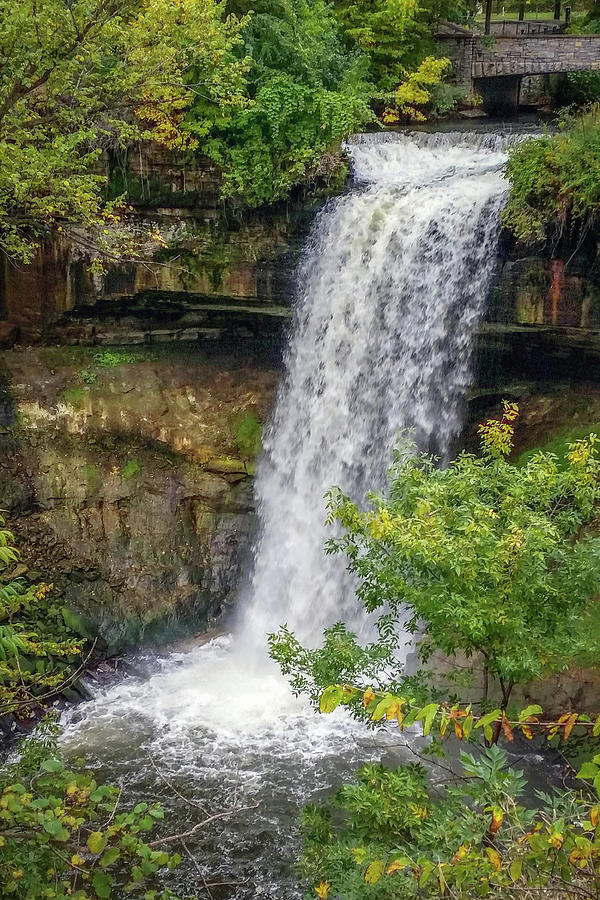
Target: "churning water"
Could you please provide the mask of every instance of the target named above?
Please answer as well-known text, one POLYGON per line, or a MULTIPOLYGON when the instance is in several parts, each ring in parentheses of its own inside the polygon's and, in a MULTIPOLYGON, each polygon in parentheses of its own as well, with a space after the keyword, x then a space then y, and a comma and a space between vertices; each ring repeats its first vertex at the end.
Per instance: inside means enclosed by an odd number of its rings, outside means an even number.
POLYGON ((124 781, 128 794, 159 793, 176 811, 175 830, 181 830, 194 811, 169 795, 164 778, 212 813, 230 805, 257 806, 223 821, 189 846, 196 860, 180 873, 190 893, 200 892, 198 865, 210 881, 240 882, 212 895, 241 898, 260 897, 286 900, 300 896, 293 874, 295 824, 300 806, 316 791, 326 791, 349 775, 361 761, 381 757, 387 741, 365 733, 340 716, 319 718, 295 698, 266 658, 265 635, 286 621, 305 641, 317 643, 323 626, 344 618, 360 633, 366 630, 342 559, 325 556, 325 492, 335 484, 360 501, 367 490, 382 487, 397 432, 412 427, 420 446, 446 456, 460 430, 464 400, 469 384, 473 336, 483 310, 494 268, 500 215, 507 188, 502 173, 508 139, 500 135, 452 134, 361 136, 347 145, 354 175, 351 190, 325 207, 316 221, 299 273, 296 311, 283 378, 256 483, 261 528, 254 555, 254 570, 233 635, 187 651, 144 662, 148 674, 125 680, 71 713, 64 740, 68 752, 98 755, 110 776, 124 781))

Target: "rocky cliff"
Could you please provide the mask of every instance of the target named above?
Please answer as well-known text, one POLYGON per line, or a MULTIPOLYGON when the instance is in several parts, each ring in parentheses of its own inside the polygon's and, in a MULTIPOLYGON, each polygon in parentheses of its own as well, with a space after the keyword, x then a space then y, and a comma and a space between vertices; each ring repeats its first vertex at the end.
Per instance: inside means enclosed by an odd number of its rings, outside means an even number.
POLYGON ((173 634, 183 627, 205 627, 223 613, 238 586, 255 526, 250 472, 260 443, 260 424, 268 415, 277 379, 277 368, 239 350, 235 358, 196 346, 151 353, 97 352, 83 348, 41 348, 3 353, 3 419, 0 473, 0 492, 23 553, 23 564, 52 581, 71 621, 82 631, 99 632, 110 647, 173 634))

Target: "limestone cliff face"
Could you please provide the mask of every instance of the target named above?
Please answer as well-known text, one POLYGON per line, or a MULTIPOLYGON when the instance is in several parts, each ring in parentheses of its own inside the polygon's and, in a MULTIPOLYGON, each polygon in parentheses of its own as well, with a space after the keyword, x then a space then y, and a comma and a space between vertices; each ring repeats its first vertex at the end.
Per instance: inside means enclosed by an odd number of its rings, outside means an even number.
POLYGON ((177 633, 180 628, 205 627, 219 616, 235 595, 247 563, 254 523, 251 473, 255 446, 249 447, 239 423, 263 421, 268 414, 277 378, 277 368, 213 355, 210 360, 196 347, 105 367, 87 349, 44 348, 4 353, 5 394, 0 477, 0 496, 20 545, 24 547, 24 563, 54 582, 58 593, 80 627, 100 634, 111 647, 177 633))

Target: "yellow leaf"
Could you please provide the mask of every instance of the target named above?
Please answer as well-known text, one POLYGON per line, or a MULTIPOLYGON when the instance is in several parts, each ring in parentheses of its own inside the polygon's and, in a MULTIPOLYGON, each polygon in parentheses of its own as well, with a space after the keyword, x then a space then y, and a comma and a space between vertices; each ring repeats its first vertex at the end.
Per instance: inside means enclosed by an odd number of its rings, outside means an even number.
POLYGON ((491 864, 496 871, 501 871, 501 858, 499 853, 495 849, 490 847, 486 847, 485 850, 491 864))
POLYGON ((380 880, 385 870, 385 864, 384 860, 375 860, 367 867, 364 878, 365 882, 369 884, 375 884, 380 880))
POLYGON ((402 870, 410 865, 410 860, 403 858, 399 858, 391 863, 386 870, 387 874, 392 874, 395 872, 402 870))
POLYGON ((556 850, 560 849, 564 841, 564 836, 558 832, 551 832, 547 842, 552 845, 556 850))
POLYGON ((462 844, 457 851, 455 855, 452 860, 453 865, 463 859, 467 854, 469 849, 467 844, 462 844))
POLYGON ((330 892, 331 884, 328 882, 323 881, 314 887, 315 892, 320 899, 321 900, 326 900, 330 892))
POLYGON ((366 708, 376 697, 375 693, 370 687, 365 690, 363 697, 363 706, 366 708))
POLYGON ((600 806, 595 806, 590 812, 590 821, 594 829, 598 824, 600 816, 600 806))

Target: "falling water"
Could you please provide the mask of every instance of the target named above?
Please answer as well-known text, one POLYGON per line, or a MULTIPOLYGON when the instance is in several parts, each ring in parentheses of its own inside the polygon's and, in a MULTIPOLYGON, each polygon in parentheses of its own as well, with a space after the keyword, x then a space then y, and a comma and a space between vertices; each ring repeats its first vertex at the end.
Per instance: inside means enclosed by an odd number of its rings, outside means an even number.
POLYGON ((324 556, 323 547, 331 531, 325 528, 324 493, 335 484, 359 502, 367 490, 382 488, 395 440, 402 429, 411 428, 420 447, 446 457, 460 429, 466 392, 469 386, 473 335, 485 304, 493 272, 500 213, 507 188, 500 172, 507 140, 497 135, 450 134, 390 135, 388 140, 366 135, 349 144, 355 188, 326 207, 318 219, 299 274, 300 289, 295 324, 286 362, 286 373, 268 435, 256 487, 263 530, 255 552, 255 572, 241 630, 246 644, 263 646, 266 632, 285 620, 305 639, 319 639, 323 626, 343 618, 359 632, 364 627, 342 559, 324 556))
POLYGON ((162 795, 179 825, 191 814, 164 786, 165 777, 190 798, 216 812, 236 799, 257 809, 230 817, 191 845, 197 861, 179 872, 181 890, 196 893, 197 865, 214 879, 240 882, 220 897, 291 899, 300 896, 291 863, 295 853, 297 811, 315 789, 326 790, 350 775, 360 761, 380 758, 386 743, 338 715, 322 718, 312 714, 265 661, 265 634, 287 621, 306 640, 317 641, 323 625, 343 618, 360 631, 364 628, 342 560, 322 553, 326 537, 324 492, 336 484, 360 501, 367 489, 381 488, 397 432, 411 427, 419 444, 446 457, 458 435, 470 374, 471 348, 493 273, 500 212, 507 188, 501 173, 507 140, 497 135, 418 135, 357 138, 348 145, 354 179, 349 192, 328 204, 317 219, 298 277, 299 293, 285 370, 256 484, 261 526, 250 590, 241 599, 242 612, 233 635, 159 658, 153 655, 138 663, 147 674, 125 680, 69 713, 64 742, 67 753, 99 753, 111 777, 127 783, 127 796, 162 795), (162 775, 146 759, 151 755, 162 775))

